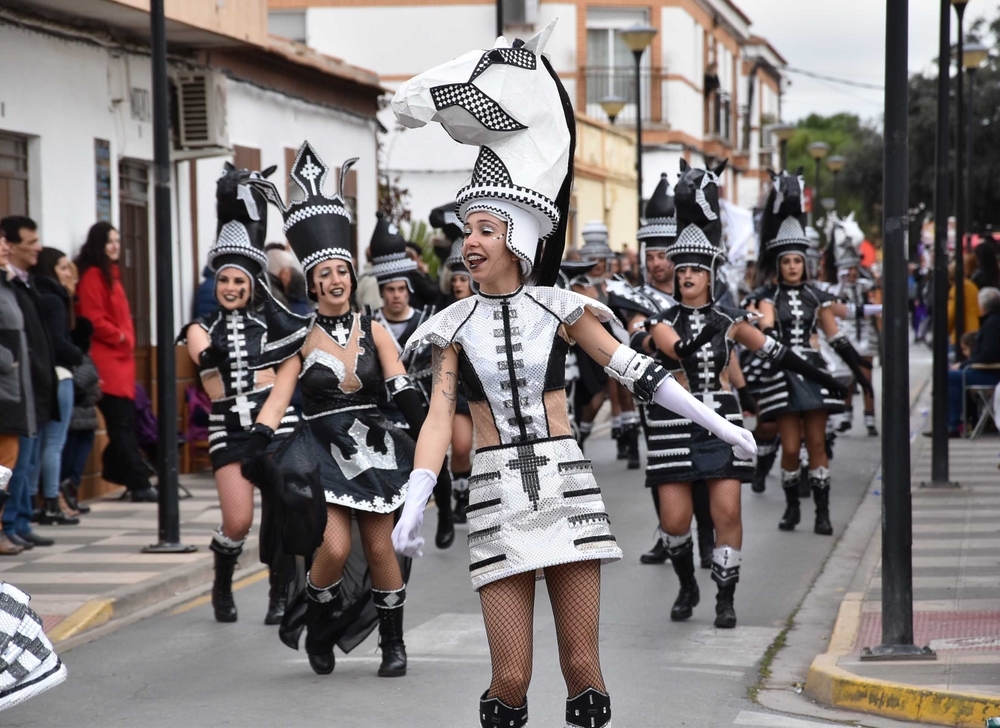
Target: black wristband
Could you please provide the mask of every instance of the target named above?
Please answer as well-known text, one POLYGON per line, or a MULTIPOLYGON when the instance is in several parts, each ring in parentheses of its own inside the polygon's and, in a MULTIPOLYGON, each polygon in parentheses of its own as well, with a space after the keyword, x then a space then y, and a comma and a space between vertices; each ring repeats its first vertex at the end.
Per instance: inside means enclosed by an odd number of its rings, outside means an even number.
POLYGON ((397 391, 392 394, 393 402, 406 420, 411 436, 415 441, 418 437, 426 416, 427 407, 423 397, 414 387, 408 386, 397 391))
POLYGON ((676 343, 674 349, 677 359, 683 359, 696 353, 702 346, 706 344, 720 332, 718 328, 710 323, 705 325, 701 332, 696 336, 685 341, 676 343))
POLYGON ((641 353, 647 353, 644 347, 644 343, 651 335, 648 331, 642 330, 638 330, 631 335, 629 342, 629 346, 634 350, 641 353))
POLYGON ((219 349, 212 344, 199 354, 199 366, 203 369, 210 369, 217 368, 229 358, 228 352, 224 350, 219 349))
POLYGON ((756 413, 756 403, 747 386, 745 385, 737 389, 737 394, 742 411, 756 413))

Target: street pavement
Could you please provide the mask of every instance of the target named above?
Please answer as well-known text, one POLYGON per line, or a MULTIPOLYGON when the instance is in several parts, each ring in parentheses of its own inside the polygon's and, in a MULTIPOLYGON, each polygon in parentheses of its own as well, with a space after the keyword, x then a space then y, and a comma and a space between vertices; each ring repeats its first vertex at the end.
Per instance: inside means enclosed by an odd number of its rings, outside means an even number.
MULTIPOLYGON (((408 590, 405 634, 411 665, 405 679, 379 679, 375 675, 379 659, 374 636, 348 656, 340 656, 333 676, 313 675, 303 652, 289 651, 263 623, 267 584, 262 572, 249 577, 237 593, 241 621, 233 625, 215 623, 205 597, 120 628, 62 654, 71 674, 65 685, 2 714, 0 725, 60 727, 117 726, 171 728, 178 726, 405 726, 412 728, 477 725, 477 698, 487 688, 491 666, 476 595, 470 590, 463 529, 451 550, 439 551, 431 546, 414 567, 408 590)), ((833 539, 812 534, 811 502, 805 502, 804 524, 794 533, 780 533, 776 526, 784 504, 776 476, 770 478, 765 495, 744 492, 744 567, 737 593, 738 628, 728 631, 713 629, 715 588, 706 569, 698 572, 703 600, 688 623, 671 623, 668 616, 678 585, 670 566, 641 566, 637 557, 651 545, 655 519, 641 471, 627 471, 623 462, 616 462, 607 432, 596 434, 587 445, 625 559, 603 569, 601 658, 618 726, 758 726, 812 728, 830 724, 773 714, 748 698, 762 658, 804 596, 862 498, 879 463, 879 440, 864 436, 859 413, 854 431, 838 439, 833 469, 832 514, 837 533, 833 539)), ((540 581, 536 606, 534 675, 529 695, 531 726, 562 726, 565 697, 544 583, 540 581)), ((431 508, 424 528, 433 535, 435 519, 431 508)))

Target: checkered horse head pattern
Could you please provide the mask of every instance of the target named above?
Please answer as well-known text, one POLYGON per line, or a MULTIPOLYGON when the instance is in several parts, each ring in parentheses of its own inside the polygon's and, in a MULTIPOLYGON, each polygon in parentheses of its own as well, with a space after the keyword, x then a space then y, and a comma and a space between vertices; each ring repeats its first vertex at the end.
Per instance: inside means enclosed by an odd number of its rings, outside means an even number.
POLYGON ((567 126, 558 79, 541 55, 555 25, 555 20, 530 40, 509 44, 502 36, 491 49, 471 51, 411 79, 400 86, 391 102, 394 113, 403 126, 416 129, 436 120, 456 142, 482 147, 469 183, 456 198, 460 216, 476 201, 501 200, 521 207, 539 220, 540 238, 548 237, 558 224, 560 215, 555 202, 569 170, 572 131, 567 126))

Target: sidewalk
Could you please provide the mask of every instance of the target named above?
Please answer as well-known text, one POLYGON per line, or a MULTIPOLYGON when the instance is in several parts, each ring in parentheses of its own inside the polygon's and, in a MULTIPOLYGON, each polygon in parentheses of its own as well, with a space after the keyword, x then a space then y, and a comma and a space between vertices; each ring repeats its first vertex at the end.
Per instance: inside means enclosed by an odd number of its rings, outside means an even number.
MULTIPOLYGON (((849 591, 844 595, 827 653, 817 656, 810 668, 804 691, 822 704, 900 719, 949 726, 983 727, 987 717, 1000 716, 1000 470, 1000 438, 985 436, 975 441, 949 440, 951 480, 960 482, 961 488, 933 489, 919 485, 930 480, 930 440, 917 436, 913 445, 913 577, 914 643, 919 646, 929 646, 937 652, 937 661, 861 662, 861 650, 881 642, 881 530, 876 528, 849 591)), ((926 411, 930 405, 929 386, 914 411, 926 411)))
MULTIPOLYGON (((214 559, 208 548, 212 531, 218 528, 221 518, 215 486, 211 474, 181 476, 181 482, 193 495, 180 501, 181 537, 183 543, 199 547, 197 552, 186 554, 142 554, 142 547, 157 543, 157 504, 120 501, 117 493, 87 502, 92 509, 77 526, 35 526, 37 532, 57 540, 53 547, 38 547, 0 561, 0 579, 11 582, 31 595, 31 606, 43 619, 45 630, 55 644, 61 641, 211 581, 214 559)), ((249 538, 240 562, 245 574, 257 566, 258 545, 256 535, 249 538)), ((259 495, 254 521, 259 524, 259 495)))

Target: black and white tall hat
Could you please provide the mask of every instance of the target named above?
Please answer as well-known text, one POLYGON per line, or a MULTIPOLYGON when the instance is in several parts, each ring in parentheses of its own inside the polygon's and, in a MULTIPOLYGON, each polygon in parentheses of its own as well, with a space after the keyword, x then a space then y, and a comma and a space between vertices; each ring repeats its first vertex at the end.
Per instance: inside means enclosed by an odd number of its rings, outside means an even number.
POLYGON ((520 259, 523 272, 528 275, 536 264, 540 243, 551 236, 560 248, 557 255, 545 254, 544 274, 554 281, 561 256, 572 176, 572 156, 575 143, 575 122, 569 97, 550 62, 541 54, 554 28, 554 21, 528 41, 509 44, 500 36, 493 48, 472 51, 417 76, 399 86, 391 104, 396 117, 405 127, 416 128, 433 121, 439 122, 456 142, 481 147, 469 184, 459 191, 456 201, 459 219, 465 220, 473 212, 487 212, 507 222, 506 246, 520 259))
POLYGON ((677 225, 674 199, 666 173, 663 173, 657 186, 646 204, 644 214, 645 223, 638 230, 637 239, 644 250, 655 248, 666 248, 673 244, 677 237, 677 225))
POLYGON ((207 255, 208 266, 215 273, 226 267, 234 267, 243 271, 252 281, 266 269, 267 259, 264 249, 267 221, 267 203, 261 191, 251 185, 251 180, 263 180, 276 169, 272 166, 262 172, 239 169, 227 161, 217 184, 216 194, 217 210, 217 239, 207 255))
POLYGON ((453 241, 449 255, 445 262, 445 264, 452 273, 470 275, 462 253, 462 247, 463 241, 460 239, 453 241))
POLYGON ((804 257, 808 254, 811 246, 805 231, 796 216, 785 217, 781 223, 778 232, 774 238, 766 243, 767 253, 775 259, 787 254, 798 254, 804 257))
POLYGON ((300 148, 288 175, 304 193, 304 198, 286 207, 275 185, 266 179, 252 179, 251 184, 261 190, 268 200, 281 210, 285 221, 284 232, 306 276, 316 264, 333 259, 342 260, 354 266, 350 250, 352 218, 342 194, 346 174, 358 158, 348 159, 341 168, 337 195, 330 196, 324 192, 325 182, 330 170, 307 140, 300 148))
POLYGON ((584 240, 584 244, 580 250, 580 258, 585 261, 615 258, 615 254, 611 249, 608 243, 609 237, 607 226, 599 221, 590 221, 584 225, 581 234, 584 240))
POLYGON ((377 220, 370 245, 370 251, 372 259, 372 271, 380 285, 403 280, 412 291, 409 274, 417 269, 417 263, 406 255, 406 241, 400 233, 396 225, 390 222, 380 210, 377 214, 377 220))

